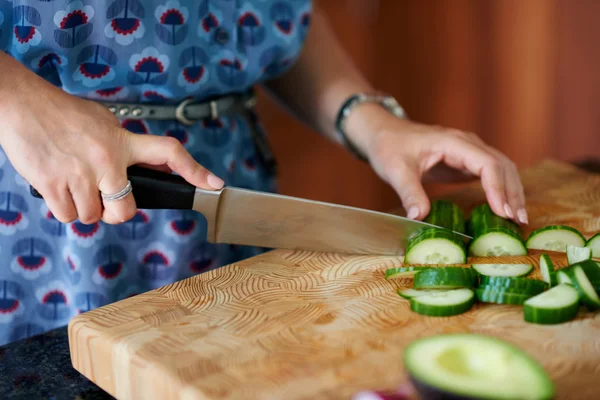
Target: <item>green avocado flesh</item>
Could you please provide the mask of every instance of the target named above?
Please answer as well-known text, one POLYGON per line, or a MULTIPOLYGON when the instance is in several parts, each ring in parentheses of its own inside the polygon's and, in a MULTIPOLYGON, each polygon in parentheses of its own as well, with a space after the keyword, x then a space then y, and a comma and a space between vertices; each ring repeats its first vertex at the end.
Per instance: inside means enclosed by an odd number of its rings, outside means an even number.
POLYGON ((409 345, 404 354, 404 364, 412 379, 424 385, 437 389, 438 391, 471 398, 490 399, 549 399, 553 397, 555 389, 553 384, 542 367, 528 355, 512 345, 494 338, 473 334, 451 334, 434 336, 417 340, 409 345))

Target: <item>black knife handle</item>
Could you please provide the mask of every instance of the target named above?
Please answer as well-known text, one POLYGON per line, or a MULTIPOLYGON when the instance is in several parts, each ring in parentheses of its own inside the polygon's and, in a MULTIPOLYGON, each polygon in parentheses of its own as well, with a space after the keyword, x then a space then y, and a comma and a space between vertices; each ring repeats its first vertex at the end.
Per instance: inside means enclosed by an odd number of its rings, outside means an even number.
MULTIPOLYGON (((127 174, 132 186, 132 192, 135 198, 137 207, 141 209, 173 209, 183 210, 192 209, 194 198, 196 188, 183 179, 182 177, 162 172, 140 167, 128 167, 127 174)), ((42 198, 41 194, 34 188, 30 185, 30 191, 33 197, 42 198)))

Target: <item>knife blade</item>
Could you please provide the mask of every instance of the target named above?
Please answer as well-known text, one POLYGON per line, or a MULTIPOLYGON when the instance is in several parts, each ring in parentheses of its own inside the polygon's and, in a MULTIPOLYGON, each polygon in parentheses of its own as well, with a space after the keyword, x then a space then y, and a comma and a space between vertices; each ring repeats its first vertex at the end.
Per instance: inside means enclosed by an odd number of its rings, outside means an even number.
MULTIPOLYGON (((196 188, 178 176, 138 167, 129 167, 128 174, 137 207, 143 209, 193 210, 203 214, 207 223, 207 240, 212 243, 221 243, 254 246, 268 248, 333 252, 349 254, 393 255, 403 255, 411 237, 424 229, 437 226, 387 213, 282 195, 226 186, 220 190, 212 191, 196 188)), ((455 232, 466 241, 472 239, 466 235, 455 232)), ((40 197, 32 187, 32 194, 40 197)))

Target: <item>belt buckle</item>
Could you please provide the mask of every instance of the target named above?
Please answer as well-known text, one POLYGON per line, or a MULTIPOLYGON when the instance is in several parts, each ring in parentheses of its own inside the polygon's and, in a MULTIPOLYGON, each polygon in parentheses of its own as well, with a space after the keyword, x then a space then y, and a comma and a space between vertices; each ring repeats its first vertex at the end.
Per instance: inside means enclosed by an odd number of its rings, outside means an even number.
POLYGON ((188 126, 192 125, 195 121, 188 119, 185 115, 185 108, 190 104, 196 100, 193 98, 187 98, 177 105, 176 109, 175 110, 175 116, 178 121, 183 124, 188 126))
MULTIPOLYGON (((195 102, 195 98, 187 98, 177 105, 175 112, 175 116, 178 121, 183 124, 188 126, 192 125, 197 121, 191 120, 185 116, 185 108, 190 104, 195 102)), ((219 118, 218 107, 216 100, 210 100, 209 103, 210 118, 213 120, 219 118)))

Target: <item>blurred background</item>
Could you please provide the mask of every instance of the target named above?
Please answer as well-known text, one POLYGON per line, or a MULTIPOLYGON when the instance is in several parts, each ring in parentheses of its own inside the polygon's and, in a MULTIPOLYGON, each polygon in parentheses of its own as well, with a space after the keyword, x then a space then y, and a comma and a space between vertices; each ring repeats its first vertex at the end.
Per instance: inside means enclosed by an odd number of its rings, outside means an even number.
MULTIPOLYGON (((413 120, 476 132, 488 143, 500 149, 523 168, 547 158, 576 161, 600 155, 600 26, 600 0, 321 0, 320 4, 326 12, 340 40, 374 86, 395 96, 413 120)), ((395 194, 368 167, 292 118, 263 95, 260 102, 260 110, 279 161, 279 189, 285 194, 379 210, 397 209, 400 204, 395 194)), ((448 186, 432 185, 426 188, 432 196, 448 190, 448 186)))

